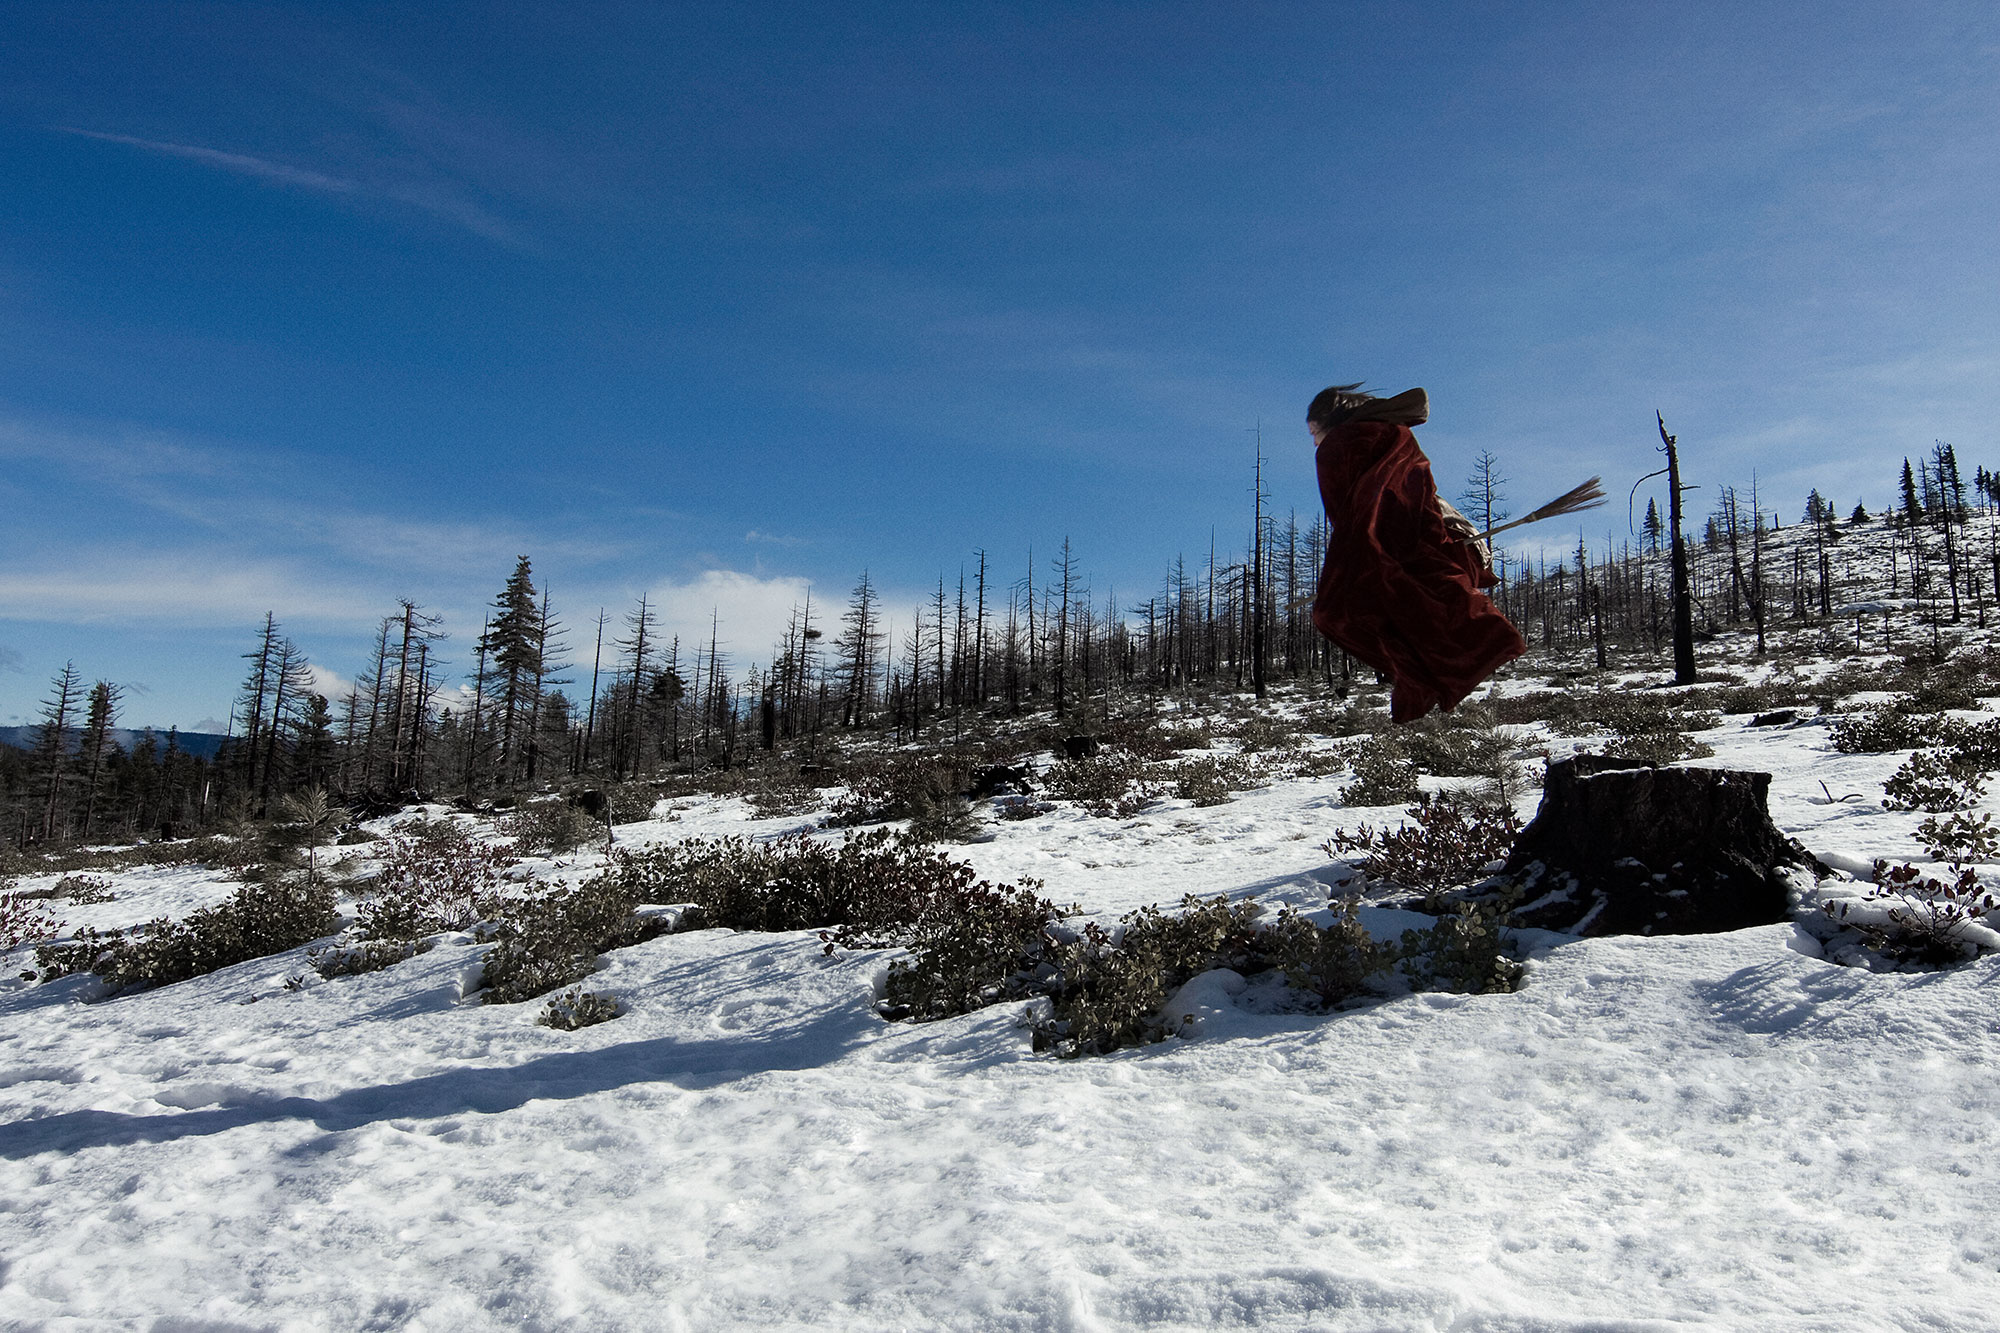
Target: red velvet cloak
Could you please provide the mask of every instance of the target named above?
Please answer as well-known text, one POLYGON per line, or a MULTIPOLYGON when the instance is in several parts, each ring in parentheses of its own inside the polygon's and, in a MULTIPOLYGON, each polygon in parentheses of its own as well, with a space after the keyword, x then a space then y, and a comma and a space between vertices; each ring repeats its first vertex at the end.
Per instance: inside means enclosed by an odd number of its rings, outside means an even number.
POLYGON ((1481 590, 1496 581, 1469 544, 1453 540, 1445 528, 1430 467, 1409 427, 1378 421, 1341 424, 1326 435, 1316 453, 1318 480, 1332 534, 1312 610, 1313 623, 1325 637, 1393 679, 1392 721, 1415 721, 1436 706, 1449 712, 1499 667, 1526 651, 1521 635, 1481 590))

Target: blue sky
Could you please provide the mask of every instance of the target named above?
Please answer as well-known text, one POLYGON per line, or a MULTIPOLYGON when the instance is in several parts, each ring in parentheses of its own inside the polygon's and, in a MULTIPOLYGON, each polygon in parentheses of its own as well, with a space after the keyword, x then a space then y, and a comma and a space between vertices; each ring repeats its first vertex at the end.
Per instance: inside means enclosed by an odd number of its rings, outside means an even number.
MULTIPOLYGON (((1252 430, 1262 422, 1279 509, 1315 506, 1302 408, 1329 381, 1430 388, 1435 420, 1421 435, 1448 493, 1490 448, 1522 509, 1599 472, 1617 497, 1654 464, 1653 410, 1664 410, 1703 486, 1758 484, 1790 520, 1815 485, 1843 507, 1888 496, 1901 457, 1950 439, 1965 465, 1999 465, 2000 11, 1989 3, 354 5, 69 3, 0 9, 0 724, 29 720, 61 663, 128 685, 127 722, 194 727, 225 717, 256 625, 270 609, 336 687, 362 665, 373 623, 406 597, 445 614, 460 665, 516 555, 529 554, 584 653, 599 606, 620 613, 645 591, 685 635, 705 634, 712 608, 739 663, 762 657, 795 597, 841 603, 862 570, 903 601, 985 550, 1006 581, 1069 538, 1096 594, 1143 600, 1174 558, 1247 533, 1252 430)), ((1588 537, 1623 536, 1623 502, 1590 518, 1588 537)))

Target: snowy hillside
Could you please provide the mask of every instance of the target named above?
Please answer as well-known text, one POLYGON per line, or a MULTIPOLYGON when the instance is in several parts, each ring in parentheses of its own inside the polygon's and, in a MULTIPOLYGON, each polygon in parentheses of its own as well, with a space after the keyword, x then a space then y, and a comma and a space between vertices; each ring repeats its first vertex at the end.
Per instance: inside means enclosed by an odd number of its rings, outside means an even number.
MULTIPOLYGON (((1892 974, 1830 964, 1794 925, 1706 937, 1522 940, 1532 962, 1518 994, 1416 994, 1330 1013, 1287 1011, 1231 972, 1201 976, 1175 999, 1190 1037, 1075 1061, 1033 1054, 1016 1003, 930 1024, 886 1023, 872 1009, 890 954, 823 951, 813 933, 676 933, 607 954, 591 985, 621 998, 622 1017, 571 1033, 535 1025, 539 1004, 481 1005, 466 997, 486 948, 467 937, 378 972, 318 981, 301 950, 97 1004, 94 977, 0 984, 0 1327, 19 1329, 833 1328, 838 1329, 1975 1330, 2000 1324, 2000 1248, 1987 1213, 2000 1176, 1999 962, 1892 974)), ((1130 819, 1101 819, 1064 803, 951 850, 994 879, 1040 878, 1048 897, 1104 918, 1194 892, 1321 909, 1349 873, 1319 847, 1332 830, 1398 813, 1343 807, 1341 776, 1277 780, 1211 808, 1163 797, 1130 819)), ((1919 857, 1914 814, 1884 810, 1881 789, 1903 755, 1834 753, 1825 720, 1755 729, 1739 714, 1702 734, 1715 764, 1774 772, 1773 819, 1834 866, 1919 857)), ((155 866, 109 874, 114 902, 59 906, 72 928, 130 924, 229 896, 224 872, 155 866)), ((771 837, 811 821, 755 818, 739 799, 682 798, 618 832, 623 845, 732 832, 771 837)), ((577 881, 601 858, 527 862, 533 875, 577 881)), ((1418 919, 1384 906, 1362 916, 1384 938, 1418 919)), ((1557 753, 1581 743, 1528 727, 1522 742, 1557 753)))

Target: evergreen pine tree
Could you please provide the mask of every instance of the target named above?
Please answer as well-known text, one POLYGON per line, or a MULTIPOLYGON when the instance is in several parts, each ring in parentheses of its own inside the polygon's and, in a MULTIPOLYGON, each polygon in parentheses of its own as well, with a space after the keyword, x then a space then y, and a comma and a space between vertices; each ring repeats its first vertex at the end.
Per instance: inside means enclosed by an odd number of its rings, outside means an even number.
POLYGON ((499 781, 511 785, 524 777, 526 755, 532 748, 533 721, 540 705, 540 683, 544 674, 543 649, 545 627, 528 557, 523 555, 492 604, 494 613, 479 643, 485 663, 479 684, 482 695, 491 699, 493 712, 488 724, 499 739, 495 763, 499 781))

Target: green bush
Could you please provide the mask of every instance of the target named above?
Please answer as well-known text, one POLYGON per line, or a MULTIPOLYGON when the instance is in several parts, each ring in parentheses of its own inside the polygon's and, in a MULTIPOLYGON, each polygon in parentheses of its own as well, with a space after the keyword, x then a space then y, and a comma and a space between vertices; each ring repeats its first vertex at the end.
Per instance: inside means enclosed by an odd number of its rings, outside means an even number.
POLYGON ((1391 829, 1361 825, 1352 832, 1337 832, 1322 846, 1328 855, 1341 860, 1362 853, 1352 864, 1369 879, 1385 881, 1423 892, 1428 905, 1434 906, 1445 889, 1473 881, 1488 863, 1506 857, 1521 827, 1511 808, 1480 805, 1441 794, 1426 794, 1405 810, 1410 821, 1391 829))
POLYGON ((614 826, 648 821, 661 793, 657 788, 647 783, 634 782, 610 785, 602 789, 607 800, 610 821, 614 826))
POLYGON ((535 1021, 540 1025, 563 1031, 573 1031, 614 1019, 620 1015, 621 1007, 615 995, 607 992, 595 992, 572 988, 552 997, 535 1021))
POLYGON ((413 824, 385 840, 372 900, 361 905, 358 915, 362 933, 370 938, 412 939, 444 931, 463 929, 499 911, 504 870, 518 862, 512 844, 489 845, 480 841, 453 820, 413 824))
POLYGON ((911 820, 913 830, 937 842, 970 835, 974 824, 969 805, 962 793, 970 778, 966 762, 940 755, 900 755, 866 764, 856 764, 847 773, 847 793, 833 801, 827 827, 845 827, 904 819, 911 820))
POLYGON ((1091 758, 1065 760, 1050 767, 1040 778, 1046 796, 1076 803, 1098 817, 1130 818, 1144 808, 1158 793, 1142 775, 1133 772, 1134 762, 1128 757, 1099 756, 1091 758))
POLYGON ((327 979, 372 973, 428 952, 435 947, 435 939, 411 940, 362 939, 350 943, 335 945, 311 951, 308 955, 309 966, 322 977, 327 979))
POLYGON ((1978 765, 1950 750, 1917 750, 1907 759, 1884 785, 1884 807, 1893 810, 1918 810, 1935 813, 1963 810, 1977 803, 1983 794, 1989 776, 1978 765))
POLYGON ((1236 756, 1200 756, 1168 765, 1163 772, 1172 783, 1175 797, 1190 801, 1198 807, 1210 807, 1226 803, 1234 791, 1247 789, 1263 781, 1248 761, 1236 756))
POLYGON ((1645 762, 1656 765, 1667 765, 1690 759, 1711 757, 1715 753, 1712 747, 1682 732, 1674 731, 1659 731, 1621 735, 1590 753, 1645 762))
POLYGON ((1974 863, 1991 863, 2000 858, 2000 827, 1996 827, 1992 814, 1983 813, 1977 816, 1952 812, 1941 819, 1936 817, 1922 820, 1917 827, 1917 835, 1934 858, 1959 864, 1974 863))
POLYGON ((1073 940, 1057 947, 1052 958, 1056 973, 1049 990, 1050 1010, 1034 1024, 1033 1047, 1067 1057, 1104 1052, 1173 1035, 1160 1020, 1159 1011, 1172 991, 1196 975, 1222 966, 1254 971, 1262 958, 1255 921, 1259 908, 1252 902, 1231 903, 1225 896, 1203 901, 1189 895, 1179 915, 1166 915, 1156 907, 1145 907, 1124 917, 1116 939, 1092 922, 1073 940))
POLYGON ((639 943, 671 930, 671 920, 636 914, 643 900, 629 880, 610 870, 572 888, 561 888, 539 896, 512 900, 504 904, 497 926, 498 940, 483 962, 483 1003, 514 1003, 534 998, 593 974, 599 954, 639 943))
POLYGON ((1277 749, 1294 749, 1304 745, 1306 738, 1297 726, 1286 718, 1269 715, 1257 715, 1241 724, 1234 733, 1241 753, 1250 754, 1277 749))
POLYGON ((560 856, 602 839, 606 831, 604 825, 563 798, 528 801, 499 821, 499 830, 518 850, 560 856))
POLYGON ((1401 943, 1401 965, 1414 989, 1472 994, 1507 993, 1521 988, 1525 968, 1506 951, 1504 939, 1508 916, 1521 897, 1517 888, 1496 898, 1483 901, 1467 900, 1454 905, 1427 930, 1404 932, 1401 943))
POLYGON ((1404 753, 1422 772, 1438 776, 1502 778, 1514 746, 1507 736, 1495 729, 1492 711, 1479 704, 1466 704, 1451 714, 1434 713, 1396 732, 1404 753))
POLYGON ((1265 948, 1292 988, 1315 996, 1322 1004, 1331 1006, 1366 993, 1372 980, 1395 963, 1397 951, 1374 940, 1360 924, 1356 905, 1351 899, 1333 908, 1334 921, 1324 929, 1292 911, 1283 912, 1267 933, 1265 948))
POLYGON ((1354 807, 1371 807, 1395 804, 1416 799, 1419 795, 1419 769, 1400 739, 1393 733, 1358 742, 1346 754, 1355 778, 1340 793, 1342 804, 1354 807))
POLYGON ((178 922, 163 917, 129 931, 82 931, 72 943, 38 947, 35 961, 44 981, 83 970, 93 972, 115 990, 172 984, 222 968, 294 948, 330 933, 339 923, 330 887, 285 875, 238 887, 232 900, 196 911, 178 922))
POLYGON ((908 919, 893 926, 880 922, 871 929, 844 927, 827 934, 828 945, 855 948, 903 944, 909 956, 891 962, 880 1011, 886 1018, 940 1019, 1038 992, 1051 974, 1049 929, 1059 912, 1031 888, 980 882, 962 882, 950 891, 926 895, 915 902, 908 919))
POLYGON ((1958 723, 1941 713, 1918 714, 1883 708, 1873 708, 1842 714, 1830 730, 1830 741, 1834 749, 1843 753, 1878 753, 1927 746, 1951 745, 1958 739, 1963 729, 1958 723))

